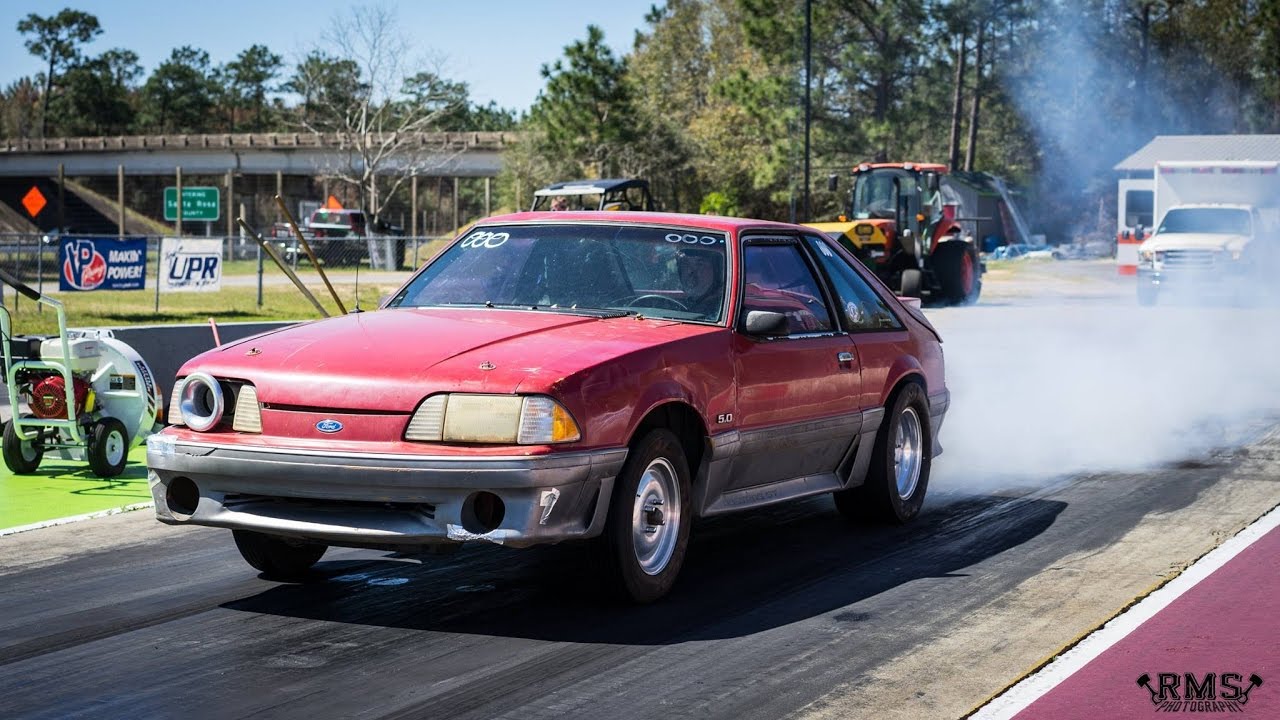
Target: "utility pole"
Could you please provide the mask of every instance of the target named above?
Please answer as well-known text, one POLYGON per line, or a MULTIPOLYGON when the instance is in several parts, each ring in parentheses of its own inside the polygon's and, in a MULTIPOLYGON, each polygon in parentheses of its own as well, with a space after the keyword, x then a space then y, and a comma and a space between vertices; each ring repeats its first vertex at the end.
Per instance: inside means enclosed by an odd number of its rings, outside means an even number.
POLYGON ((811 110, 810 98, 811 82, 811 0, 805 0, 805 18, 804 41, 805 72, 804 107, 804 158, 803 221, 808 222, 811 218, 810 181, 810 148, 811 110))

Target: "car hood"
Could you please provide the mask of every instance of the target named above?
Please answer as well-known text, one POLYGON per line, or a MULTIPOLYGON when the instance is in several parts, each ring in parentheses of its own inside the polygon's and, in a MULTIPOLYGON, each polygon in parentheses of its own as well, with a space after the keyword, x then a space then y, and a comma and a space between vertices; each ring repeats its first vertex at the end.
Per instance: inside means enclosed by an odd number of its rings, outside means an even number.
POLYGON ((1250 241, 1247 236, 1235 234, 1207 233, 1166 233, 1156 235, 1143 242, 1139 249, 1143 251, 1191 250, 1240 251, 1250 241))
POLYGON ((717 328, 630 317, 605 319, 549 312, 490 309, 390 309, 349 315, 298 325, 217 348, 192 359, 180 370, 180 376, 199 370, 224 378, 253 382, 262 403, 313 408, 411 412, 426 394, 443 391, 502 393, 551 391, 564 376, 626 353, 717 328))

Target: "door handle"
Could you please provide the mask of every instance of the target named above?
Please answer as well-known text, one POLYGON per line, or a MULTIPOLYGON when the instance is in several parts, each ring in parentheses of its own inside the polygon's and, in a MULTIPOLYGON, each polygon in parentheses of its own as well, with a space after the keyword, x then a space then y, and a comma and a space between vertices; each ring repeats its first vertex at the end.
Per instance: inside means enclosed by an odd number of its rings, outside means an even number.
POLYGON ((851 369, 854 359, 852 352, 838 352, 837 357, 839 367, 843 369, 851 369))

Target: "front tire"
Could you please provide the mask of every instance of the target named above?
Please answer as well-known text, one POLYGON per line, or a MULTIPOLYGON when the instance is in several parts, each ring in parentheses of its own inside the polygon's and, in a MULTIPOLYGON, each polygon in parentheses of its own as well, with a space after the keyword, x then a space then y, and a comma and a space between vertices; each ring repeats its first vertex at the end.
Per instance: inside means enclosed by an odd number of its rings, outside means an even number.
POLYGON ((299 581, 305 578, 309 571, 328 549, 326 545, 290 540, 253 531, 243 530, 233 530, 234 539, 239 552, 247 563, 259 571, 268 579, 287 581, 299 581))
POLYGON ((612 496, 607 524, 599 547, 607 580, 614 589, 635 603, 649 603, 662 597, 670 591, 683 564, 688 542, 691 517, 687 507, 691 496, 688 464, 680 440, 668 429, 656 429, 649 432, 634 447, 617 479, 612 496))
POLYGON ((837 509, 846 517, 890 524, 906 524, 920 513, 927 490, 931 465, 932 441, 928 405, 923 388, 919 384, 912 382, 903 386, 887 409, 876 438, 867 476, 863 485, 834 493, 837 509))
MULTIPOLYGON (((23 475, 34 473, 38 468, 43 456, 43 447, 36 441, 24 440, 18 434, 12 421, 5 425, 0 446, 5 464, 14 474, 23 475)), ((33 416, 22 416, 23 420, 33 416)))
POLYGON ((107 417, 94 422, 90 427, 87 440, 87 456, 91 470, 99 477, 106 478, 118 476, 124 471, 127 461, 129 439, 127 430, 121 421, 115 418, 107 417))

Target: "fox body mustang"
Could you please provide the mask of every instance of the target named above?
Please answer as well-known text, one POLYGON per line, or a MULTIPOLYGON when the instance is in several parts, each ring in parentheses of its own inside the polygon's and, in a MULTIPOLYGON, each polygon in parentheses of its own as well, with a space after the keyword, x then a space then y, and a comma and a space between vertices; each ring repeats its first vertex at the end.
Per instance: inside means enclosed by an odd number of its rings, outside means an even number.
POLYGON ((376 311, 305 323, 216 348, 188 361, 178 373, 167 429, 149 439, 147 457, 157 515, 162 522, 230 528, 246 561, 269 577, 301 578, 330 545, 398 549, 476 540, 518 546, 580 539, 592 541, 610 585, 639 602, 667 593, 681 568, 693 519, 828 492, 846 516, 901 523, 919 513, 948 400, 940 339, 916 305, 903 304, 838 244, 809 228, 761 221, 652 213, 553 212, 506 215, 479 222, 417 273, 376 311))

